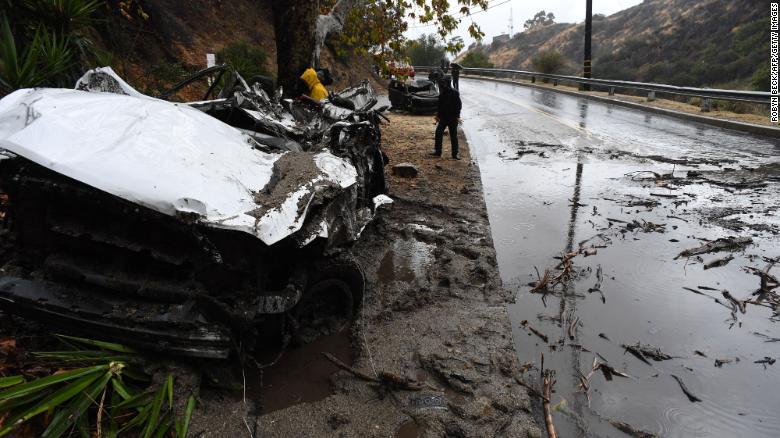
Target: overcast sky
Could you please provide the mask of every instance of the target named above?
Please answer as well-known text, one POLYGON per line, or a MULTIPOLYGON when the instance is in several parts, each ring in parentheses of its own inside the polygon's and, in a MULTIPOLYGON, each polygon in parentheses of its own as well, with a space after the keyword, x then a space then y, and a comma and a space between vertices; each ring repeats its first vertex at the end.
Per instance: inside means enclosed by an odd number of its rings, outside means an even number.
MULTIPOLYGON (((494 36, 504 33, 508 33, 509 17, 513 17, 515 33, 521 32, 525 21, 541 10, 554 13, 557 22, 580 22, 584 20, 586 4, 585 0, 489 0, 489 10, 475 14, 470 18, 463 18, 460 27, 454 34, 463 37, 467 47, 473 40, 468 34, 467 29, 472 19, 478 24, 486 35, 484 41, 489 43, 494 36)), ((593 13, 608 15, 641 3, 641 0, 593 0, 593 13)), ((424 33, 434 33, 436 29, 435 25, 422 27, 415 23, 409 23, 410 28, 405 35, 410 38, 415 38, 424 33)), ((451 5, 455 5, 457 0, 450 0, 451 5)), ((453 6, 453 11, 459 9, 453 6)))

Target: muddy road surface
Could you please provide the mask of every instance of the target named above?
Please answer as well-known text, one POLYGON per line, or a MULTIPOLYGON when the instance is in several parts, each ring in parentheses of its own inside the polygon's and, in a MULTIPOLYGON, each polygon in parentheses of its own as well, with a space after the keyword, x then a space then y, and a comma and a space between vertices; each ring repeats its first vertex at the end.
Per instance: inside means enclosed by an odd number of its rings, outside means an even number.
MULTIPOLYGON (((521 86, 461 79, 464 128, 481 171, 501 278, 514 297, 509 309, 518 361, 538 366, 543 352, 545 367, 555 370, 555 391, 550 401, 559 436, 780 437, 780 362, 780 333, 776 279, 780 276, 780 235, 780 141, 716 128, 521 86)), ((531 382, 539 372, 528 371, 531 382)))

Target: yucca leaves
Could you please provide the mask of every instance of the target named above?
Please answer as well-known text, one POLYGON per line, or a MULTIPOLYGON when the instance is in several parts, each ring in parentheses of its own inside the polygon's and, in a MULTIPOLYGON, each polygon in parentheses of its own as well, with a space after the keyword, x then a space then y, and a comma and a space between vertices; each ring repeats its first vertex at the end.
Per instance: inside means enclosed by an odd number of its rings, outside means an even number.
POLYGON ((88 388, 73 399, 64 409, 57 411, 41 438, 50 438, 62 436, 88 409, 105 389, 114 374, 110 371, 103 374, 101 378, 96 381, 88 388))
POLYGON ((26 382, 23 376, 11 376, 9 377, 4 377, 0 378, 0 388, 5 388, 26 382))
POLYGON ((0 413, 8 413, 0 426, 0 437, 5 436, 21 424, 43 413, 50 413, 50 420, 41 438, 56 438, 75 433, 89 438, 96 429, 107 430, 107 437, 116 437, 125 434, 147 438, 186 437, 196 398, 189 396, 182 417, 177 419, 174 412, 174 377, 168 374, 156 391, 146 391, 124 382, 124 377, 130 377, 136 384, 151 381, 141 370, 131 370, 142 359, 131 349, 119 344, 61 335, 56 335, 76 350, 33 353, 36 357, 65 364, 81 363, 91 365, 62 372, 27 382, 24 376, 0 377, 0 413), (95 419, 95 424, 90 425, 90 418, 95 419), (96 420, 93 415, 99 410, 96 420), (81 351, 80 346, 89 347, 81 351))
POLYGON ((25 6, 30 12, 38 15, 42 21, 51 26, 56 26, 61 32, 65 33, 83 28, 89 26, 93 21, 92 16, 103 3, 101 0, 25 0, 25 6))
POLYGON ((190 395, 187 401, 183 418, 175 421, 175 426, 176 436, 182 438, 186 437, 188 432, 190 421, 194 410, 195 404, 195 400, 194 396, 190 395))
POLYGON ((11 432, 16 426, 44 412, 52 410, 79 394, 100 377, 99 372, 93 371, 88 374, 82 376, 70 384, 64 386, 30 408, 7 419, 4 427, 0 428, 0 437, 4 436, 11 432))
POLYGON ((0 87, 10 90, 26 87, 34 87, 49 79, 62 73, 72 66, 73 54, 66 39, 50 32, 46 27, 41 26, 37 28, 31 41, 23 50, 19 51, 7 17, 3 16, 0 22, 0 33, 2 37, 0 41, 0 87))
POLYGON ((0 409, 3 409, 3 402, 39 391, 53 385, 73 380, 108 369, 108 364, 100 365, 68 371, 62 373, 49 376, 19 385, 13 387, 0 393, 0 409))
POLYGON ((82 74, 85 69, 101 58, 99 51, 87 36, 89 28, 97 22, 96 12, 106 4, 101 0, 13 0, 0 9, 4 11, 0 29, 0 91, 11 91, 16 89, 43 85, 54 86, 72 86, 74 80, 82 74))
POLYGON ((77 343, 115 352, 133 354, 137 353, 135 350, 120 344, 71 336, 60 334, 55 334, 56 337, 65 340, 73 341, 77 343))

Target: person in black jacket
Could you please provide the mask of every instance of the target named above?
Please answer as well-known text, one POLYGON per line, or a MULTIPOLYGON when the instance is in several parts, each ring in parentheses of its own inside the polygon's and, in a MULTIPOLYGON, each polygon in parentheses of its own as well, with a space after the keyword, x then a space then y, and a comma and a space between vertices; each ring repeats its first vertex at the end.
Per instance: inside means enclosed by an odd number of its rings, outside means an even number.
POLYGON ((453 87, 455 90, 459 90, 459 80, 460 72, 462 67, 459 64, 455 63, 451 63, 450 65, 451 73, 452 77, 453 87))
POLYGON ((459 160, 459 151, 457 127, 459 122, 460 114, 462 105, 459 93, 451 87, 449 77, 438 81, 439 89, 439 94, 438 111, 436 115, 436 121, 438 122, 435 133, 435 149, 432 155, 440 157, 442 153, 442 145, 443 135, 445 128, 449 130, 449 136, 451 141, 452 155, 453 159, 459 160))

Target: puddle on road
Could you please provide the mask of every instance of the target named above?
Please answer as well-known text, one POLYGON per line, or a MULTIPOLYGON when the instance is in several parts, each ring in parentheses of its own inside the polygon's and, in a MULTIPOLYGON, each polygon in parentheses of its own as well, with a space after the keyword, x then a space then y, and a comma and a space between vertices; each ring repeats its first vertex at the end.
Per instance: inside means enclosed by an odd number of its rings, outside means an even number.
MULTIPOLYGON (((262 398, 255 401, 259 411, 264 414, 302 403, 318 401, 332 395, 330 377, 340 369, 324 357, 320 352, 329 352, 346 364, 353 364, 353 356, 349 331, 323 336, 312 342, 297 348, 289 348, 275 365, 265 368, 261 374, 253 367, 247 366, 247 391, 262 398)), ((261 359, 268 361, 273 360, 272 354, 261 359)))
POLYGON ((395 438, 417 438, 419 435, 419 426, 413 421, 410 421, 403 423, 395 433, 395 438))
MULTIPOLYGON (((256 405, 259 411, 264 414, 298 404, 322 400, 332 394, 330 379, 338 370, 336 366, 322 356, 321 352, 329 352, 345 363, 351 365, 354 359, 349 330, 337 334, 325 335, 306 345, 286 350, 277 363, 265 369, 260 373, 252 366, 246 367, 247 393, 257 394, 256 405)), ((389 284, 395 282, 410 282, 428 275, 428 270, 434 258, 433 253, 435 246, 411 237, 397 240, 381 260, 378 272, 378 279, 381 284, 389 284)), ((405 424, 399 431, 400 436, 416 436, 417 427, 415 422, 405 424)), ((417 224, 409 224, 410 234, 419 233, 430 235, 436 231, 417 224)), ((268 363, 274 361, 275 353, 269 352, 256 360, 261 363, 268 363)))
MULTIPOLYGON (((395 240, 392 247, 387 251, 381 261, 377 275, 378 279, 381 284, 389 284, 396 281, 403 282, 412 282, 417 278, 426 277, 429 267, 433 261, 433 252, 435 246, 412 238, 395 240)), ((412 229, 416 229, 422 226, 412 224, 412 229)), ((424 231, 431 233, 433 230, 425 228, 424 231)))
MULTIPOLYGON (((582 132, 568 126, 554 130, 527 128, 553 124, 537 113, 522 113, 523 130, 499 114, 521 117, 511 107, 487 98, 473 97, 465 101, 467 136, 478 157, 503 284, 517 295, 509 310, 520 363, 538 363, 542 352, 546 367, 556 371, 554 420, 560 436, 626 436, 610 423, 610 419, 664 437, 719 436, 780 437, 780 364, 756 363, 767 357, 780 360, 780 342, 766 342, 765 336, 780 338, 779 318, 767 307, 747 304, 745 313, 731 309, 722 289, 741 300, 752 299, 760 280, 743 267, 765 268, 767 258, 780 257, 779 185, 776 172, 766 187, 744 188, 694 180, 670 180, 656 186, 653 174, 631 172, 650 171, 684 177, 687 171, 725 173, 717 162, 739 154, 741 162, 722 167, 751 167, 776 161, 778 146, 774 141, 733 134, 726 131, 696 128, 653 118, 662 131, 648 138, 634 137, 638 131, 652 132, 646 126, 629 130, 624 138, 613 141, 614 132, 582 132), (590 252, 574 256, 572 275, 544 297, 530 292, 539 272, 555 268, 562 253, 580 248, 580 242, 592 238, 582 246, 590 252), (707 240, 736 236, 752 237, 754 243, 741 251, 675 258, 682 250, 697 247, 707 240), (588 396, 576 387, 591 370, 595 357, 631 377, 606 380, 600 371, 590 376, 588 396), (655 346, 672 356, 671 360, 642 362, 622 346, 639 343, 655 346), (704 264, 733 255, 726 265, 704 270, 704 264), (706 140, 716 136, 724 147, 739 145, 735 150, 718 150, 706 140), (674 375, 702 402, 690 402, 674 375), (548 343, 521 324, 522 320, 549 339, 548 343), (617 149, 641 151, 641 155, 609 153, 617 149), (666 160, 701 159, 680 165, 666 160), (623 149, 626 136, 637 143, 623 149), (691 141, 692 131, 700 133, 697 141, 691 141), (672 143, 682 129, 682 140, 672 143), (717 367, 715 360, 728 361, 717 367), (663 159, 646 158, 655 154, 663 159)), ((580 127, 595 125, 576 108, 577 100, 559 95, 551 106, 540 98, 533 101, 559 117, 583 117, 580 127)), ((613 114, 618 123, 640 115, 613 114)), ((591 116, 602 110, 591 105, 591 116)), ((780 262, 772 273, 780 276, 780 262)))

